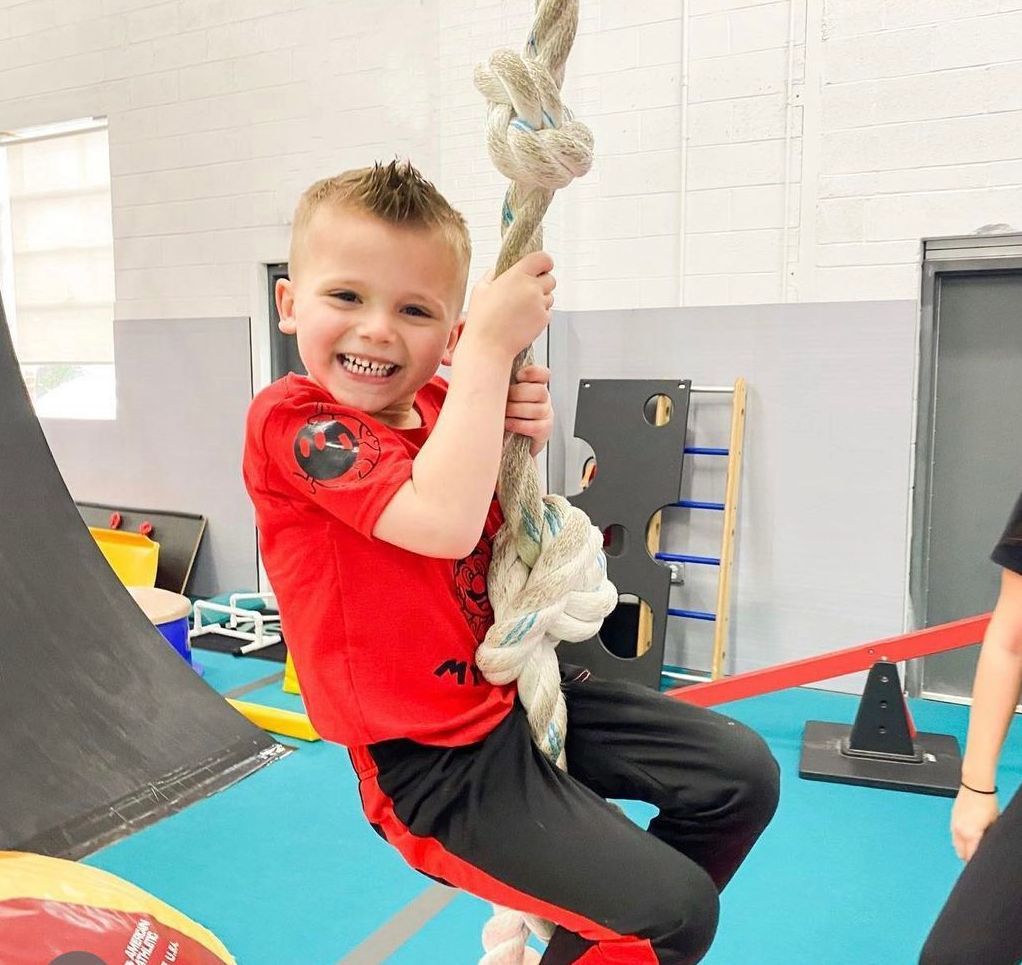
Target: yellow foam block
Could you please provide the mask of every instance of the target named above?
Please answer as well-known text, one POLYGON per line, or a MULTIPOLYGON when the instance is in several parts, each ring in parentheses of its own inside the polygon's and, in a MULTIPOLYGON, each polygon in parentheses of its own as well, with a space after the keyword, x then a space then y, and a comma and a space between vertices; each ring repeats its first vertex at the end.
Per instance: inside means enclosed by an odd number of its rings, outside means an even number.
POLYGON ((282 688, 284 692, 292 694, 299 695, 300 691, 299 683, 291 655, 288 653, 286 659, 282 688))
POLYGON ((136 586, 153 587, 156 581, 160 544, 139 533, 94 527, 88 528, 107 561, 125 586, 136 586))
POLYGON ((227 702, 255 725, 270 732, 307 741, 317 741, 321 739, 313 727, 307 715, 286 710, 228 698, 227 702))

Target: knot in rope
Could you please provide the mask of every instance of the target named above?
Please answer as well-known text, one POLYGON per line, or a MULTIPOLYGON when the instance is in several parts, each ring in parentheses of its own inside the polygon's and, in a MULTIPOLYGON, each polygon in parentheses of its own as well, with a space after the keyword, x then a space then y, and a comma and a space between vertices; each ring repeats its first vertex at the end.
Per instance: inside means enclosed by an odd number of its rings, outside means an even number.
POLYGON ((543 525, 539 527, 527 512, 522 515, 522 534, 505 525, 495 536, 488 580, 488 591, 495 619, 476 655, 477 665, 488 681, 502 685, 517 679, 519 695, 528 715, 533 738, 545 755, 563 768, 567 720, 555 650, 559 641, 579 642, 597 635, 603 620, 618 602, 618 593, 607 578, 602 535, 584 513, 559 495, 543 497, 543 525), (533 543, 533 552, 521 553, 522 537, 533 543))
POLYGON ((487 123, 487 144, 495 167, 504 175, 524 188, 540 188, 551 192, 567 186, 572 180, 587 173, 592 164, 593 136, 586 126, 573 118, 570 112, 562 103, 558 86, 548 67, 537 60, 503 48, 492 55, 487 66, 476 66, 475 86, 490 102, 487 123))
POLYGON ((507 909, 500 909, 486 923, 483 930, 482 941, 485 953, 478 965, 538 965, 540 954, 526 945, 529 935, 529 929, 520 913, 507 909))

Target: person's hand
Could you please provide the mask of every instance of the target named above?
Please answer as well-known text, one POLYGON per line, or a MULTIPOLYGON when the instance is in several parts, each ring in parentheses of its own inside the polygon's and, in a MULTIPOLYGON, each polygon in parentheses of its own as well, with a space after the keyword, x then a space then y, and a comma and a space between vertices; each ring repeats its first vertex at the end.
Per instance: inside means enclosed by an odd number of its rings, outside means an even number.
POLYGON ((532 456, 537 456, 551 435, 554 417, 548 386, 550 377, 550 370, 544 366, 528 365, 519 370, 515 383, 510 386, 505 417, 505 430, 531 438, 530 452, 532 456))
POLYGON ((526 255, 497 278, 490 272, 474 286, 467 316, 464 337, 470 340, 481 340, 489 347, 513 357, 533 342, 549 323, 556 281, 552 273, 553 261, 546 252, 534 252, 526 255))
POLYGON ((996 795, 980 794, 962 787, 959 791, 952 810, 951 825, 952 843, 957 854, 964 861, 969 862, 987 829, 999 816, 999 808, 996 795))

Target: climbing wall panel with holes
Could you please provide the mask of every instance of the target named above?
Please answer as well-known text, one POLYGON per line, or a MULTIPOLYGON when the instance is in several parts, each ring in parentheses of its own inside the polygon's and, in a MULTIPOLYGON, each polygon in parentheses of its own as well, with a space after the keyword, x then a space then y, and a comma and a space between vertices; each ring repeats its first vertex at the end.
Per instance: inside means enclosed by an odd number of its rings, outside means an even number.
POLYGON ((670 590, 670 569, 651 558, 658 548, 661 508, 679 501, 691 388, 690 380, 580 380, 574 433, 594 450, 596 469, 583 492, 569 498, 604 532, 609 577, 623 598, 596 638, 576 644, 564 643, 558 648, 562 661, 583 666, 600 676, 634 681, 653 688, 660 687, 670 590))

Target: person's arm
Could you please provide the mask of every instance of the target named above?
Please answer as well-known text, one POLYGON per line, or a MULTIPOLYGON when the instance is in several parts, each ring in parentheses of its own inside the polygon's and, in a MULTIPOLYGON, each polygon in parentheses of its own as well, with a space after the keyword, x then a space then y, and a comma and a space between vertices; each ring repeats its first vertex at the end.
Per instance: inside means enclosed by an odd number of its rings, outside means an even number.
POLYGON ((974 683, 966 748, 962 768, 962 783, 952 813, 952 836, 955 849, 963 860, 970 860, 986 830, 999 813, 996 795, 979 793, 995 789, 998 759, 1022 689, 1022 576, 1005 568, 1003 572, 1000 594, 982 645, 974 683))
POLYGON ((448 393, 434 429, 413 462, 412 478, 398 490, 378 519, 372 535, 421 555, 452 559, 464 558, 478 543, 494 493, 501 456, 511 368, 517 352, 533 342, 548 324, 553 291, 552 260, 543 252, 528 255, 495 280, 485 279, 475 288, 464 331, 453 357, 448 393))

